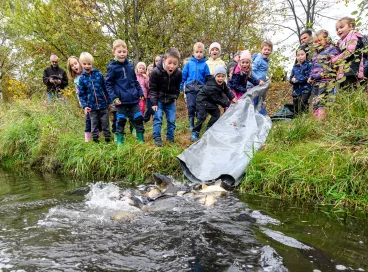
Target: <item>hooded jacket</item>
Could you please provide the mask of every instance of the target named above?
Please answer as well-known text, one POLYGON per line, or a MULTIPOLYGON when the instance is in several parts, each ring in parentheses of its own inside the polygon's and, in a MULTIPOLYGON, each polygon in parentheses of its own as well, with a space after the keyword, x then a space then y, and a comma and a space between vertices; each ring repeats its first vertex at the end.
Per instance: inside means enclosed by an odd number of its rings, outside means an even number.
POLYGON ((120 100, 121 104, 136 104, 139 102, 139 98, 144 96, 142 89, 137 79, 133 66, 126 58, 122 63, 117 60, 111 60, 108 66, 106 80, 106 87, 111 101, 113 101, 117 98, 120 100))
POLYGON ((331 63, 331 59, 335 56, 339 54, 339 51, 334 45, 330 44, 326 44, 323 48, 315 50, 312 62, 311 78, 317 83, 328 82, 334 77, 330 75, 332 71, 333 73, 333 69, 331 63))
POLYGON ((239 65, 238 65, 236 66, 235 66, 233 74, 231 78, 228 83, 229 87, 233 90, 240 93, 245 93, 247 90, 247 82, 249 82, 254 86, 258 85, 259 84, 259 80, 256 80, 251 77, 246 73, 241 71, 239 65))
POLYGON ((312 86, 311 84, 307 83, 307 81, 310 76, 312 67, 312 63, 308 60, 305 60, 302 64, 296 63, 293 68, 291 74, 290 78, 290 82, 293 86, 293 95, 300 95, 303 93, 307 93, 311 92, 312 86), (294 76, 296 80, 294 84, 291 80, 294 76))
POLYGON ((235 97, 224 81, 221 85, 218 85, 214 77, 212 76, 208 78, 205 86, 200 90, 197 96, 196 105, 197 109, 201 108, 208 109, 217 109, 219 105, 225 108, 230 106, 230 101, 235 97))
POLYGON ((169 104, 173 102, 178 98, 180 91, 180 86, 182 79, 182 74, 181 70, 177 69, 170 75, 165 71, 162 61, 160 61, 150 74, 149 87, 150 101, 151 99, 152 106, 157 106, 159 101, 165 104, 169 104))
POLYGON ((199 60, 192 56, 189 61, 188 61, 184 67, 182 74, 182 81, 180 87, 180 91, 183 87, 185 83, 187 85, 194 81, 198 81, 203 85, 205 84, 205 80, 206 76, 210 75, 210 71, 208 66, 206 62, 206 58, 204 57, 199 60))
POLYGON ((107 94, 106 87, 104 77, 101 72, 93 68, 89 74, 85 71, 83 71, 78 83, 79 89, 79 100, 83 109, 87 107, 91 108, 93 110, 106 109, 111 102, 108 97, 108 92, 107 94))

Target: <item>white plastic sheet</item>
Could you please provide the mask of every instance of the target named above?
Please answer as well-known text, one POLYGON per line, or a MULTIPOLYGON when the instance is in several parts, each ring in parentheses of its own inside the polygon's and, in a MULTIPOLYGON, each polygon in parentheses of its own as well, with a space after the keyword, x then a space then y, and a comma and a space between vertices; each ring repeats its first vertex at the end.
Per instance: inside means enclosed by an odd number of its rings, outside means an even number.
POLYGON ((240 98, 236 104, 232 104, 229 108, 212 127, 205 132, 201 138, 178 156, 184 175, 191 181, 197 183, 208 183, 218 179, 226 181, 227 185, 233 186, 237 186, 245 172, 246 168, 254 154, 265 142, 272 125, 270 118, 259 114, 254 105, 253 101, 255 97, 265 97, 269 87, 270 81, 263 86, 257 86, 252 88, 244 95, 240 98))

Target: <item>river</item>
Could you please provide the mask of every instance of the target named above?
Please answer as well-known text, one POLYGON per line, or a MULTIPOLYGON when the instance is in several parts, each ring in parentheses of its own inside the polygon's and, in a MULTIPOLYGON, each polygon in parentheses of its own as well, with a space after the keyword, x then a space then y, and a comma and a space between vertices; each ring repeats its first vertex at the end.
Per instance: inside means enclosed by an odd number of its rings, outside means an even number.
POLYGON ((183 197, 164 200, 143 211, 130 205, 127 201, 113 198, 120 191, 131 189, 132 185, 121 182, 96 182, 92 183, 48 175, 42 176, 32 172, 18 173, 0 170, 0 271, 197 271, 335 271, 368 271, 368 219, 366 214, 342 212, 327 206, 321 206, 232 193, 225 199, 220 199, 211 207, 206 207, 201 204, 190 194, 183 197))

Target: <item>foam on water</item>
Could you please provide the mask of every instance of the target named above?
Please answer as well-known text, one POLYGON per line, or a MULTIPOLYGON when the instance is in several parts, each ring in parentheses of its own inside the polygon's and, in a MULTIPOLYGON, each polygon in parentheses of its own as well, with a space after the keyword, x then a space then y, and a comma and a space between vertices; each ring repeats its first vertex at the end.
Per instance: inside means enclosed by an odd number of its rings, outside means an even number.
POLYGON ((300 242, 294 238, 287 236, 281 232, 272 230, 266 228, 260 227, 261 231, 271 238, 285 245, 295 248, 307 250, 311 250, 314 249, 300 242))

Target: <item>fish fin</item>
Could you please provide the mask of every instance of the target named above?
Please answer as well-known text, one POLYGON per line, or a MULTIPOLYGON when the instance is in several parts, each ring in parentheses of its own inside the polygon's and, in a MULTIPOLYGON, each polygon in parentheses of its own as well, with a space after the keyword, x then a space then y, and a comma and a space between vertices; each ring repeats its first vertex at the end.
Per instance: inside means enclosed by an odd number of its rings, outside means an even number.
POLYGON ((217 180, 216 180, 214 185, 217 186, 221 187, 222 181, 223 180, 219 179, 217 180))

